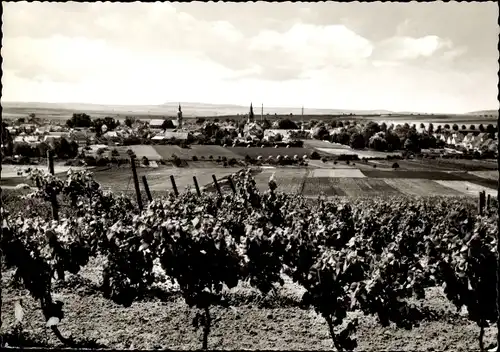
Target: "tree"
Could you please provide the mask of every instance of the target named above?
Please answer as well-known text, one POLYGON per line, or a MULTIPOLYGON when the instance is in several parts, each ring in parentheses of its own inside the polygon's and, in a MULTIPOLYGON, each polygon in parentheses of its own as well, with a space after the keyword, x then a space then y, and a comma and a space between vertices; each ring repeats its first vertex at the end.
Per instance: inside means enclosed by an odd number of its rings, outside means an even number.
POLYGON ((66 125, 71 128, 80 127, 91 127, 92 123, 91 118, 90 116, 84 113, 73 113, 72 118, 68 120, 67 119, 66 125))
POLYGON ((401 147, 401 143, 400 139, 396 133, 394 131, 390 130, 385 133, 385 138, 387 145, 387 150, 391 151, 395 150, 399 150, 401 147))
POLYGON ((373 149, 379 151, 385 151, 387 148, 387 142, 384 137, 385 137, 385 133, 384 132, 380 132, 370 138, 368 146, 373 149))
POLYGON ((171 129, 175 128, 175 127, 172 121, 167 119, 165 119, 162 124, 162 127, 161 128, 165 130, 166 129, 171 129))
POLYGON ((470 125, 470 130, 475 130, 475 125, 470 125))
POLYGON ((279 129, 288 129, 286 130, 298 129, 298 128, 297 124, 293 121, 289 119, 283 119, 278 122, 278 125, 279 129))
POLYGON ((462 125, 461 129, 464 130, 468 129, 467 128, 466 125, 462 125))
POLYGON ((125 125, 130 128, 131 128, 134 123, 136 120, 135 118, 127 116, 125 120, 125 125))
MULTIPOLYGON (((458 131, 459 130, 459 126, 457 124, 453 124, 452 130, 453 128, 454 131, 458 131)), ((448 124, 448 129, 449 129, 449 125, 448 124)), ((445 125, 445 129, 446 127, 447 125, 445 125)))
POLYGON ((365 127, 363 130, 363 134, 364 140, 368 143, 371 137, 377 133, 381 131, 380 127, 377 122, 371 121, 365 126, 365 127))
POLYGON ((328 137, 329 133, 326 127, 322 126, 314 129, 313 134, 313 138, 322 140, 327 137, 328 137))
POLYGON ((270 129, 272 125, 271 126, 271 122, 267 119, 264 119, 262 122, 261 127, 264 129, 270 129))
POLYGON ((351 148, 356 149, 363 149, 365 146, 365 140, 363 136, 359 133, 353 133, 350 138, 349 145, 350 143, 351 148))
POLYGON ((11 135, 8 129, 7 130, 8 125, 4 122, 2 122, 1 125, 1 140, 3 145, 2 150, 2 156, 9 156, 13 155, 13 140, 11 135))
POLYGON ((485 129, 483 124, 480 124, 479 127, 479 131, 483 133, 484 131, 485 133, 485 129))

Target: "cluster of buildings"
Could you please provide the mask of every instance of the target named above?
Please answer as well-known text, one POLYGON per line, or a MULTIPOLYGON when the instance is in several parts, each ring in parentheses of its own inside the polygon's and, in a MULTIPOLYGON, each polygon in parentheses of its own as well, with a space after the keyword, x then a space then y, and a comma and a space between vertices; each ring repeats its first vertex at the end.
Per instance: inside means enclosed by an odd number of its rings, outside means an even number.
POLYGON ((489 134, 484 132, 476 133, 469 132, 467 133, 455 132, 447 135, 445 134, 435 134, 434 137, 445 142, 447 146, 452 146, 465 149, 469 151, 480 151, 485 149, 493 151, 497 149, 498 142, 495 138, 491 138, 489 134))

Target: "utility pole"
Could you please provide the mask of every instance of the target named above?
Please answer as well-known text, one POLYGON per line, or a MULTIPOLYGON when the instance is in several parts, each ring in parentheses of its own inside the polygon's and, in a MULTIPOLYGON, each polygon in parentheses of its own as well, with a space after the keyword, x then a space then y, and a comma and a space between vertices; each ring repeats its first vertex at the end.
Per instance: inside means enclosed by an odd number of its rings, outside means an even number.
POLYGON ((303 132, 304 128, 304 122, 303 118, 304 112, 304 108, 302 105, 301 112, 301 129, 303 132))

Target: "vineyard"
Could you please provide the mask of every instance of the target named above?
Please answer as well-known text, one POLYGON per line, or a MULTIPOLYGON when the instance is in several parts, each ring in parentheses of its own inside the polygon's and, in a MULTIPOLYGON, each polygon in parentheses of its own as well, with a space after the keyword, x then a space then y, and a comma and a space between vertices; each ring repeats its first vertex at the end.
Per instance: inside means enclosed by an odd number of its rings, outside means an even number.
MULTIPOLYGON (((143 348, 262 348, 291 346, 300 349, 333 349, 337 350, 370 349, 376 338, 371 334, 383 328, 394 332, 418 330, 421 334, 428 326, 451 320, 450 330, 461 332, 464 319, 476 326, 473 344, 459 345, 460 337, 436 348, 453 350, 491 347, 495 332, 489 327, 496 324, 496 252, 498 227, 497 200, 492 198, 492 206, 479 215, 474 201, 460 198, 409 198, 403 197, 307 200, 300 196, 278 192, 276 180, 270 177, 267 190, 259 190, 249 170, 231 175, 234 193, 181 193, 153 199, 141 211, 131 197, 104 191, 88 171, 70 172, 66 181, 34 169, 28 179, 38 186, 36 191, 22 197, 20 205, 9 213, 3 208, 1 248, 3 253, 2 289, 7 298, 2 311, 2 344, 12 346, 135 348, 142 329, 149 332, 139 342, 143 348), (105 315, 114 316, 117 325, 96 325, 106 330, 117 329, 114 341, 100 339, 94 323, 103 319, 105 315), (309 342, 311 331, 319 331, 330 340, 322 345, 292 343, 297 336, 309 342), (457 314, 428 303, 434 299, 438 288, 443 288, 446 305, 456 309, 457 314), (230 332, 235 340, 255 341, 255 345, 223 344, 230 332), (94 308, 85 321, 81 320, 81 301, 94 308), (242 316, 247 313, 262 323, 249 327, 242 316), (167 322, 173 331, 154 331, 154 326, 167 322), (199 345, 184 341, 195 330, 199 345), (273 334, 287 337, 273 346, 273 334), (315 316, 315 330, 310 325, 309 315, 315 316), (118 340, 127 341, 128 346, 119 345, 118 340), (44 329, 33 328, 43 323, 44 329), (267 313, 263 318, 259 309, 267 313)), ((433 334, 412 338, 424 342, 418 346, 406 336, 399 349, 421 348, 429 340, 441 341, 435 329, 433 334)), ((326 178, 318 177, 305 186, 310 193, 321 190, 326 178)), ((351 179, 361 194, 369 189, 359 179, 351 179)))

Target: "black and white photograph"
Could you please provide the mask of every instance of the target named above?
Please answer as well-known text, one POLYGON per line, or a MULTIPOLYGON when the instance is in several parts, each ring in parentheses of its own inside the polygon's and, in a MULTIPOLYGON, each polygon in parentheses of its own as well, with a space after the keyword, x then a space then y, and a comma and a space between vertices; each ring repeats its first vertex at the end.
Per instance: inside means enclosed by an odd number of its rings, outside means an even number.
POLYGON ((0 348, 8 350, 233 350, 362 351, 497 351, 500 344, 499 137, 499 5, 496 1, 364 2, 96 2, 2 1, 0 219, 0 348))

